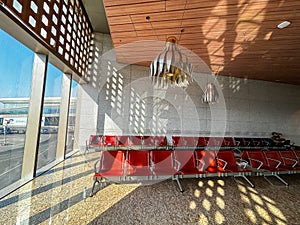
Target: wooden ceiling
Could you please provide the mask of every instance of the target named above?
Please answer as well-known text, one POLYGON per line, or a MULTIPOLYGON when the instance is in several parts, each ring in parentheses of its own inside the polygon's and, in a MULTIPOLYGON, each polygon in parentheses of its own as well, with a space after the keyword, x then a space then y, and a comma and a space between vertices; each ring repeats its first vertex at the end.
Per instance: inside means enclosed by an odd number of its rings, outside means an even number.
POLYGON ((118 61, 126 63, 134 61, 140 64, 146 65, 162 51, 164 42, 168 36, 176 35, 180 45, 190 50, 202 59, 215 74, 287 83, 300 85, 300 1, 295 0, 176 0, 104 0, 104 5, 111 35, 116 52, 118 61), (145 41, 154 39, 158 44, 153 46, 149 44, 132 44, 138 41, 145 41), (277 25, 285 20, 290 21, 292 25, 280 30, 277 25))

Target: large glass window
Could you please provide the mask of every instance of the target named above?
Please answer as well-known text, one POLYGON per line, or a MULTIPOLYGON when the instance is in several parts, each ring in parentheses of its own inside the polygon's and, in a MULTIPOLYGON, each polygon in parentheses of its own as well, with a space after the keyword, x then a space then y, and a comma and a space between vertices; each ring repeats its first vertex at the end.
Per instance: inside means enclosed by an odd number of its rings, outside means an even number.
POLYGON ((49 63, 46 76, 46 84, 45 89, 43 109, 41 125, 39 145, 38 154, 37 168, 38 170, 52 162, 56 160, 56 152, 58 135, 57 134, 59 123, 59 118, 61 98, 62 84, 62 79, 63 73, 58 69, 49 63))
POLYGON ((74 134, 76 118, 77 97, 78 84, 73 80, 72 80, 70 104, 69 108, 68 119, 68 129, 67 133, 66 150, 66 154, 72 151, 74 146, 74 134))
POLYGON ((26 127, 29 104, 30 91, 32 76, 32 69, 34 54, 32 51, 0 29, 0 190, 17 181, 20 180, 23 160, 26 127))

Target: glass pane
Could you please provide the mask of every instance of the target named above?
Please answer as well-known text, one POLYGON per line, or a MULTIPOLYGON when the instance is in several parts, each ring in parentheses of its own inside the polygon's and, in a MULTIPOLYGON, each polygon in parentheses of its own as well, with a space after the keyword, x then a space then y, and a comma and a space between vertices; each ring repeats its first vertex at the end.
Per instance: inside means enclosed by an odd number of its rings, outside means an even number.
POLYGON ((32 76, 32 69, 34 54, 32 51, 0 29, 0 110, 0 190, 17 181, 21 178, 21 174, 23 159, 27 119, 29 104, 30 91, 32 76))
POLYGON ((43 112, 41 124, 39 146, 38 152, 37 171, 43 167, 52 162, 56 160, 56 154, 57 140, 58 138, 57 134, 59 122, 60 105, 61 101, 62 81, 62 77, 63 73, 51 64, 49 62, 46 77, 46 83, 44 101, 43 108, 43 112))
POLYGON ((68 120, 68 128, 66 146, 66 154, 72 151, 73 150, 74 142, 74 134, 76 118, 77 97, 78 84, 73 80, 72 80, 71 92, 71 96, 69 109, 68 120))

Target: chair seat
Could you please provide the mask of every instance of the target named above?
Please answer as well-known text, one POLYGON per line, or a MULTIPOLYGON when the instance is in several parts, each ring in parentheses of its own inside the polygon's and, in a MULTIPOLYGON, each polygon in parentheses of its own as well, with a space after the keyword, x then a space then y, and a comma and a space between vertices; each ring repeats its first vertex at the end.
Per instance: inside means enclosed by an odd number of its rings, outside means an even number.
POLYGON ((180 175, 184 174, 182 175, 186 174, 190 174, 188 175, 193 174, 197 174, 204 173, 195 168, 189 168, 187 169, 181 170, 176 173, 176 174, 180 175))
POLYGON ((216 167, 208 166, 206 169, 207 172, 210 173, 225 173, 226 172, 223 168, 219 167, 216 167))
POLYGON ((126 175, 129 176, 151 176, 152 174, 152 173, 149 168, 150 167, 141 167, 143 168, 135 167, 131 167, 127 170, 126 175))
POLYGON ((96 173, 95 172, 94 177, 99 177, 114 176, 123 176, 123 170, 109 170, 105 171, 102 171, 98 173, 96 173))
POLYGON ((153 170, 154 175, 159 176, 166 176, 170 175, 171 176, 176 174, 178 172, 174 169, 170 168, 162 168, 160 169, 154 169, 154 172, 153 170))

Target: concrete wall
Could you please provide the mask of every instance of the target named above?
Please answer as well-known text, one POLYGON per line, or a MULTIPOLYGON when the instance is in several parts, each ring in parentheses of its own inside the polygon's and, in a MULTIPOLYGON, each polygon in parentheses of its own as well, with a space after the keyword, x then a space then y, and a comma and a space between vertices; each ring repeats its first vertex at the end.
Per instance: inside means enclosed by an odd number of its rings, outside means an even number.
POLYGON ((135 65, 128 65, 116 63, 115 55, 109 35, 101 34, 96 34, 95 57, 87 76, 89 83, 81 85, 78 96, 79 102, 78 107, 79 120, 78 141, 79 147, 83 147, 90 134, 143 134, 152 135, 165 134, 170 135, 174 134, 187 135, 214 135, 264 137, 269 137, 272 131, 279 131, 294 142, 300 145, 300 97, 300 86, 221 76, 217 77, 217 85, 220 97, 218 103, 212 104, 202 103, 202 97, 206 82, 215 80, 211 75, 196 72, 193 76, 195 80, 187 89, 173 87, 161 88, 153 85, 149 77, 149 68, 135 65))

